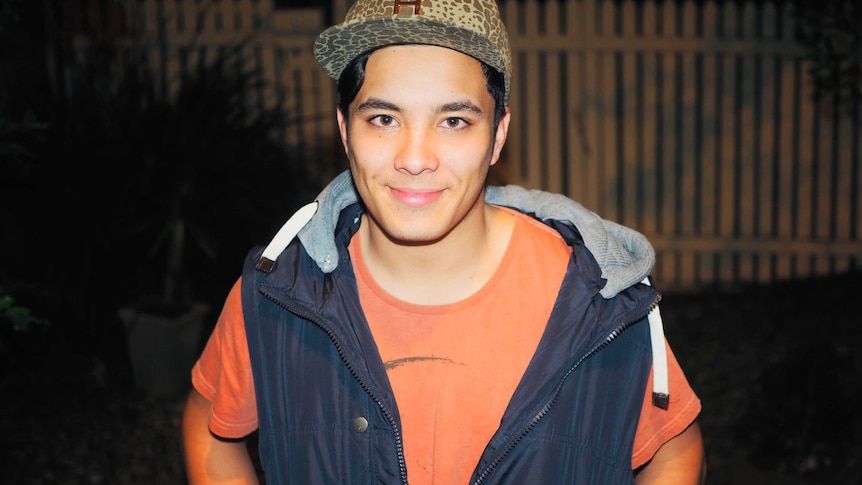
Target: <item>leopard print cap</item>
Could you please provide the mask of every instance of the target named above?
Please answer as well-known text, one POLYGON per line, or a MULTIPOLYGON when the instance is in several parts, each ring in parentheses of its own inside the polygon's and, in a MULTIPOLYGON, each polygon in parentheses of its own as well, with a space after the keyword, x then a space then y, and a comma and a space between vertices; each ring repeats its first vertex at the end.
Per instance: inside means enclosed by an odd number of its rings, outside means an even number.
POLYGON ((394 44, 421 44, 434 45, 453 49, 483 61, 504 74, 505 84, 505 101, 508 105, 512 70, 508 36, 495 0, 359 0, 348 10, 343 23, 329 28, 320 34, 314 43, 314 54, 318 62, 327 74, 337 81, 343 70, 352 59, 370 49, 394 44))

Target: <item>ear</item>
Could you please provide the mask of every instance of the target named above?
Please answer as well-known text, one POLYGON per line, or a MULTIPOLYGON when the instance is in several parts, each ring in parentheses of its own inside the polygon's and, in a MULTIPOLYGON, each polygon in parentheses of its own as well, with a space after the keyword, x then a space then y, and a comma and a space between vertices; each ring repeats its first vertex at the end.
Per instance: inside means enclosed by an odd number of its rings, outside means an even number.
POLYGON ((491 165, 496 164, 499 159, 502 150, 507 138, 509 125, 511 117, 510 108, 506 106, 504 115, 501 118, 497 126, 494 139, 494 145, 491 160, 491 165))
POLYGON ((348 139, 348 126, 347 118, 340 108, 336 108, 336 115, 339 131, 340 136, 345 153, 349 158, 348 139))

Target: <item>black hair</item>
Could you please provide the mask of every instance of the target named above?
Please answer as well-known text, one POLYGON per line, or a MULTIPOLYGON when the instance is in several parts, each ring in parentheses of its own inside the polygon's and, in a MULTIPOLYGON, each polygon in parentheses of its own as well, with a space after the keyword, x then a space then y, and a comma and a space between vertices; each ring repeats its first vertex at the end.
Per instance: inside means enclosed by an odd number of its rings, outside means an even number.
MULTIPOLYGON (((370 55, 377 49, 372 49, 357 56, 345 67, 340 76, 337 84, 339 99, 338 107, 345 119, 346 124, 348 121, 348 108, 359 92, 364 82, 366 65, 370 55)), ((505 113, 505 79, 503 74, 483 61, 479 61, 486 80, 486 88, 493 98, 495 103, 493 128, 494 132, 505 113)))

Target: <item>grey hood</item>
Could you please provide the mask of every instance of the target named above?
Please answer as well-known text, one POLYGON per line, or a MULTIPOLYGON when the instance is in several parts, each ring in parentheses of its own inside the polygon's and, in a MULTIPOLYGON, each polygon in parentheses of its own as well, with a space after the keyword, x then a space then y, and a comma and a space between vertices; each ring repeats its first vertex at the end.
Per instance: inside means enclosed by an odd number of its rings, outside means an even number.
MULTIPOLYGON (((576 227, 583 237, 586 246, 594 256, 602 271, 602 277, 608 281, 600 293, 605 298, 612 298, 623 290, 645 279, 653 269, 655 262, 655 251, 645 236, 634 230, 602 218, 566 196, 538 190, 529 190, 518 186, 487 186, 485 196, 486 203, 513 208, 534 215, 540 219, 554 219, 568 223, 576 227)), ((337 267, 338 259, 333 235, 340 211, 359 200, 350 172, 346 170, 337 176, 316 198, 317 209, 310 221, 299 230, 299 237, 306 251, 317 263, 322 272, 329 273, 337 267)))

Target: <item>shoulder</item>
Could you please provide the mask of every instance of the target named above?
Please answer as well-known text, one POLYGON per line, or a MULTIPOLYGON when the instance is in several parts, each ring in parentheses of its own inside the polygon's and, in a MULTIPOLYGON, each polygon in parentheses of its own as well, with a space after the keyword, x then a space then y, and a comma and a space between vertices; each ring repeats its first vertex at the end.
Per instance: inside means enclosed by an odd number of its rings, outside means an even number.
POLYGON ((571 248, 566 242, 563 237, 558 231, 539 220, 514 209, 503 207, 498 208, 507 213, 512 214, 515 220, 515 225, 514 236, 522 239, 531 244, 537 244, 543 246, 544 249, 561 251, 567 254, 571 252, 571 248))
POLYGON ((515 220, 514 227, 510 241, 504 257, 505 261, 501 267, 515 271, 518 276, 517 280, 524 284, 538 284, 542 286, 548 286, 555 295, 568 266, 572 249, 557 231, 538 220, 515 210, 504 208, 500 208, 512 214, 515 220))

